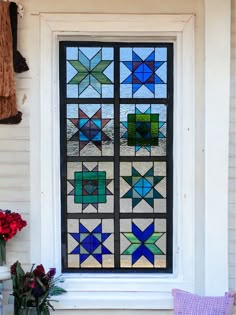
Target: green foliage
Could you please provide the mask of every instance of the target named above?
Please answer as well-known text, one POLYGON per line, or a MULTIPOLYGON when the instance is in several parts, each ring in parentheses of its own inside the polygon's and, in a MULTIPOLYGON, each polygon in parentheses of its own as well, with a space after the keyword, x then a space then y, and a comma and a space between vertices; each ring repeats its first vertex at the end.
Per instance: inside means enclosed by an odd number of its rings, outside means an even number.
POLYGON ((50 309, 54 310, 54 309, 50 302, 52 296, 61 295, 67 291, 56 285, 60 281, 60 277, 54 278, 56 272, 55 268, 52 268, 46 273, 43 266, 41 265, 34 267, 34 264, 30 271, 25 273, 21 266, 21 265, 18 261, 11 266, 11 272, 13 284, 14 308, 14 315, 19 315, 28 314, 24 312, 30 307, 35 307, 38 315, 46 315, 50 314, 50 309))

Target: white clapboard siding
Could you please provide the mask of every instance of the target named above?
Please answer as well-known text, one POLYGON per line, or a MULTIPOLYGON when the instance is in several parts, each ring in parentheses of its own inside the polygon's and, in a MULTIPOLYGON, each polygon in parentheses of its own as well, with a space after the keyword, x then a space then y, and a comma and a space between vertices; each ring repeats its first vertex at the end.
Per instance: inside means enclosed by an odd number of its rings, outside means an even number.
MULTIPOLYGON (((236 289, 236 22, 236 0, 232 0, 232 25, 231 32, 232 30, 231 39, 231 97, 230 120, 230 129, 229 152, 229 235, 229 289, 235 291, 236 289)), ((234 313, 236 315, 236 309, 234 313)))
POLYGON ((29 214, 30 210, 30 202, 8 201, 6 202, 1 202, 0 204, 0 208, 3 210, 12 209, 10 210, 15 211, 23 215, 24 214, 29 214))
POLYGON ((0 164, 7 164, 5 163, 14 164, 16 163, 21 164, 26 164, 28 165, 30 161, 29 160, 29 152, 23 152, 25 151, 19 152, 16 153, 18 154, 15 154, 11 152, 8 152, 4 151, 6 152, 1 152, 0 157, 0 164))
MULTIPOLYGON (((12 239, 7 242, 7 262, 9 265, 18 260, 25 264, 30 264, 30 182, 30 116, 29 118, 30 109, 29 100, 31 79, 29 73, 15 74, 17 104, 18 108, 23 114, 21 123, 17 125, 0 125, 0 209, 4 210, 8 209, 20 213, 24 220, 28 221, 28 226, 16 234, 12 239)), ((21 42, 19 50, 24 57, 28 56, 28 48, 26 44, 26 39, 22 40, 30 30, 29 25, 30 21, 29 14, 29 1, 21 0, 22 4, 24 4, 25 12, 24 18, 19 20, 18 42, 21 42)))
POLYGON ((28 139, 23 140, 19 140, 9 139, 7 140, 0 140, 0 154, 2 154, 4 152, 14 152, 11 154, 18 154, 15 152, 29 152, 30 150, 30 143, 28 139))

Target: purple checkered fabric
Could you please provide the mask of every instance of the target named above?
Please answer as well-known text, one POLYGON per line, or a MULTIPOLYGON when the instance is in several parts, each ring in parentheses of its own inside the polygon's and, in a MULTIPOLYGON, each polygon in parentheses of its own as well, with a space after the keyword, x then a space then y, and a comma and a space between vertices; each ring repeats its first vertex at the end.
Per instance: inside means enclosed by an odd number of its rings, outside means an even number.
POLYGON ((231 315, 233 310, 234 299, 234 295, 227 293, 223 296, 211 297, 204 297, 197 295, 184 291, 177 289, 173 289, 172 294, 174 298, 174 315, 231 315))

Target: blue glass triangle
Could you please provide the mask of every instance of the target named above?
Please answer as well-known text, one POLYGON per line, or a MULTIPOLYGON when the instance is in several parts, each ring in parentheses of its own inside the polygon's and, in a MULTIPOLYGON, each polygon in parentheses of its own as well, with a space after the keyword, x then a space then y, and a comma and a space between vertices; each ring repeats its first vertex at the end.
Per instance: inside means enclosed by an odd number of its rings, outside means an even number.
POLYGON ((155 74, 155 84, 164 84, 164 81, 161 80, 160 77, 155 74))
POLYGON ((94 138, 91 140, 96 141, 101 141, 102 133, 100 132, 98 132, 94 138))
POLYGON ((80 246, 77 246, 77 247, 73 249, 70 253, 71 254, 80 254, 80 246))
POLYGON ((124 127, 127 128, 128 128, 128 122, 121 122, 124 127))
POLYGON ((134 93, 143 85, 141 84, 133 84, 132 87, 132 92, 134 93))
POLYGON ((141 149, 141 146, 136 146, 135 149, 136 152, 141 149))
POLYGON ((144 72, 143 75, 143 82, 144 82, 149 79, 152 74, 153 73, 144 72))
POLYGON ((102 243, 112 234, 110 233, 102 233, 102 243))
POLYGON ((145 114, 151 114, 151 107, 149 107, 145 112, 145 114))
POLYGON ((80 223, 79 226, 79 231, 82 233, 89 233, 89 231, 83 226, 84 225, 80 223))
POLYGON ((93 254, 92 256, 101 264, 102 264, 102 255, 100 254, 93 254))
POLYGON ((90 141, 81 131, 79 134, 79 140, 82 141, 90 141))
POLYGON ((147 61, 154 61, 155 59, 155 52, 154 51, 144 60, 147 61))
POLYGON ((155 61, 155 71, 162 65, 165 63, 162 61, 155 61))
POLYGON ((92 121, 95 125, 101 129, 102 125, 101 123, 101 119, 92 119, 92 121))
POLYGON ((161 138, 165 138, 165 137, 160 131, 158 134, 158 138, 163 139, 161 138))
POLYGON ((111 252, 104 246, 102 246, 102 254, 111 254, 111 252))
POLYGON ((102 233, 102 224, 100 223, 93 231, 93 233, 102 233))
POLYGON ((132 61, 124 61, 123 63, 131 72, 133 69, 133 65, 132 61))
POLYGON ((155 88, 154 84, 145 84, 145 87, 149 89, 150 91, 154 93, 155 92, 155 88))
POLYGON ((122 84, 132 84, 132 74, 130 75, 123 81, 122 80, 122 84))
POLYGON ((132 55, 132 57, 133 61, 137 62, 138 61, 142 61, 142 60, 133 50, 132 55))
POLYGON ((152 74, 153 72, 145 63, 143 66, 143 72, 146 73, 152 74))
POLYGON ((70 234, 79 244, 80 240, 80 234, 78 233, 70 233, 70 234))
POLYGON ((79 128, 83 127, 89 120, 90 119, 87 119, 83 118, 79 120, 79 128))
POLYGON ((89 254, 81 254, 80 257, 80 264, 82 264, 89 256, 89 254))

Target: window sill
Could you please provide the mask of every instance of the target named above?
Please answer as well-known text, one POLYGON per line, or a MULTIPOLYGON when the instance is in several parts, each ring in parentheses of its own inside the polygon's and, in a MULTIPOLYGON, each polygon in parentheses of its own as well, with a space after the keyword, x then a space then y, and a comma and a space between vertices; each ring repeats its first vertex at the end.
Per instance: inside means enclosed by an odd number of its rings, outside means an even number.
POLYGON ((173 300, 170 292, 137 292, 136 291, 130 292, 110 292, 106 291, 100 292, 95 291, 93 292, 78 291, 76 292, 69 292, 57 298, 58 302, 52 303, 55 309, 106 309, 135 309, 144 310, 173 309, 173 300))

